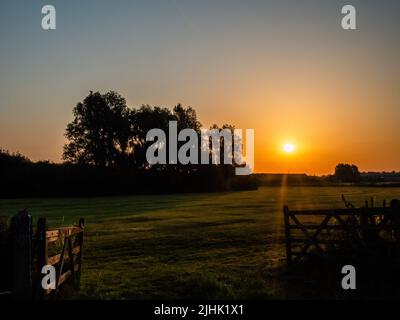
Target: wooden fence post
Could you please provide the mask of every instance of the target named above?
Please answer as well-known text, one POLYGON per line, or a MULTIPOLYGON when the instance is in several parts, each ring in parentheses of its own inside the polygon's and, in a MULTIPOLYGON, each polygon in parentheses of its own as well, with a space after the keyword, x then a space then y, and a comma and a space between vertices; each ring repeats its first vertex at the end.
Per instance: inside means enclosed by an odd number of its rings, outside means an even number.
POLYGON ((285 231, 286 245, 286 249, 287 265, 291 267, 292 261, 291 243, 290 230, 289 209, 288 207, 289 206, 284 206, 284 219, 285 231))
POLYGON ((85 224, 84 219, 82 218, 80 218, 79 223, 79 227, 82 228, 82 232, 78 234, 78 245, 80 248, 80 250, 77 256, 77 264, 79 264, 79 270, 76 274, 75 283, 75 288, 78 289, 80 288, 80 282, 82 265, 83 243, 84 232, 83 232, 85 224))
POLYGON ((398 242, 400 239, 400 200, 394 199, 390 202, 391 213, 392 221, 393 233, 394 237, 398 242))
POLYGON ((32 216, 25 210, 24 210, 13 217, 11 221, 12 253, 12 295, 14 299, 25 300, 32 299, 33 295, 32 280, 32 216))
POLYGON ((38 220, 37 227, 37 271, 36 296, 39 299, 43 299, 45 295, 44 289, 42 288, 41 283, 42 276, 41 272, 43 267, 48 264, 48 255, 47 230, 47 222, 45 218, 41 218, 38 220))

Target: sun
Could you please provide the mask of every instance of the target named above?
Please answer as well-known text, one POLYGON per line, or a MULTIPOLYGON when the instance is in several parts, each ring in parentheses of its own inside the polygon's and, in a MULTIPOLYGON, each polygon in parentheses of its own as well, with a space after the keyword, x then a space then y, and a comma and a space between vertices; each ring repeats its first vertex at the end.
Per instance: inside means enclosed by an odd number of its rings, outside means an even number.
POLYGON ((295 145, 291 143, 286 143, 283 147, 283 151, 286 153, 293 153, 296 149, 295 145))

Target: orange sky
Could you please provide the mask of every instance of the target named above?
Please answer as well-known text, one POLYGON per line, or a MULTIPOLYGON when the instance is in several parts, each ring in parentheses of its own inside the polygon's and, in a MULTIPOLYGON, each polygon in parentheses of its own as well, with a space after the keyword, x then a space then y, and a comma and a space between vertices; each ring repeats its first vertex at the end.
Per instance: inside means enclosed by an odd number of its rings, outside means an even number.
POLYGON ((398 31, 400 26, 398 1, 370 3, 354 1, 358 14, 358 31, 345 31, 340 28, 340 4, 332 2, 308 1, 304 2, 284 0, 280 1, 176 1, 172 4, 163 1, 122 3, 111 7, 108 1, 96 1, 96 5, 54 1, 60 15, 57 31, 49 33, 41 30, 37 18, 38 3, 21 4, 9 2, 0 15, 0 37, 2 41, 0 89, 0 147, 20 152, 35 160, 61 161, 65 127, 72 119, 72 108, 92 90, 101 91, 115 90, 126 98, 130 106, 137 107, 143 104, 170 106, 180 103, 194 107, 204 126, 228 123, 240 128, 255 128, 256 158, 256 172, 305 172, 311 174, 330 174, 338 162, 356 163, 363 170, 400 170, 400 125, 400 75, 398 31), (290 155, 282 153, 283 144, 290 141, 296 145, 296 152, 290 155))

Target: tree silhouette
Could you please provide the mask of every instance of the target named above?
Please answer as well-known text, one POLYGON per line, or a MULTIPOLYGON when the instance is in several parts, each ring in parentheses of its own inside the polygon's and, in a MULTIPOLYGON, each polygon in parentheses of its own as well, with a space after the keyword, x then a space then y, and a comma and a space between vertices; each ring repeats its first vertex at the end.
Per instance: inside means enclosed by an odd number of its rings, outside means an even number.
POLYGON ((346 164, 340 163, 342 164, 338 164, 335 168, 335 172, 334 176, 341 181, 346 182, 356 182, 358 181, 360 177, 360 173, 358 167, 355 165, 346 164))
POLYGON ((132 157, 132 163, 137 167, 142 168, 148 166, 146 158, 146 149, 154 142, 146 142, 146 134, 152 129, 156 128, 161 129, 165 132, 168 140, 168 131, 170 121, 177 121, 178 131, 185 129, 192 129, 200 134, 201 123, 198 121, 196 111, 190 107, 184 108, 180 103, 171 110, 164 107, 152 107, 148 105, 144 105, 140 108, 132 112, 131 120, 133 125, 134 135, 133 147, 134 153, 132 157))
POLYGON ((124 98, 117 93, 112 91, 104 94, 90 92, 88 96, 73 109, 74 119, 71 123, 67 125, 66 136, 69 141, 64 147, 63 159, 69 162, 93 165, 104 167, 117 167, 128 166, 140 169, 149 167, 146 158, 146 150, 153 142, 146 142, 146 135, 152 129, 156 128, 161 129, 168 135, 168 126, 170 121, 178 121, 178 130, 187 129, 193 129, 199 133, 201 124, 197 119, 196 111, 190 107, 186 108, 179 104, 175 106, 172 110, 164 107, 144 105, 138 109, 129 109, 124 98))
POLYGON ((133 133, 131 121, 131 110, 127 107, 125 99, 115 92, 111 91, 103 95, 98 92, 92 92, 81 102, 73 109, 74 119, 71 123, 67 125, 66 136, 69 141, 64 147, 63 159, 75 163, 79 163, 92 164, 98 166, 117 166, 126 164, 128 157, 130 142, 133 137, 133 133))
MULTIPOLYGON (((214 165, 176 164, 170 165, 160 164, 150 165, 146 158, 146 151, 153 141, 146 142, 146 136, 151 129, 162 129, 169 141, 169 121, 176 121, 178 131, 185 129, 193 129, 199 136, 198 142, 200 142, 201 126, 194 109, 179 104, 172 108, 144 105, 137 109, 127 107, 124 97, 113 91, 106 93, 92 92, 81 102, 77 103, 73 110, 74 120, 67 125, 65 136, 68 140, 64 147, 63 158, 67 161, 59 164, 46 161, 34 162, 19 154, 12 154, 0 148, 0 172, 1 178, 0 197, 17 197, 92 196, 185 192, 204 192, 236 190, 247 190, 256 188, 256 180, 251 177, 235 177, 233 165, 214 165)), ((186 141, 178 141, 178 149, 192 139, 188 137, 186 141)), ((225 125, 221 127, 233 130, 233 126, 225 125)), ((167 147, 167 156, 169 161, 169 151, 167 147)))

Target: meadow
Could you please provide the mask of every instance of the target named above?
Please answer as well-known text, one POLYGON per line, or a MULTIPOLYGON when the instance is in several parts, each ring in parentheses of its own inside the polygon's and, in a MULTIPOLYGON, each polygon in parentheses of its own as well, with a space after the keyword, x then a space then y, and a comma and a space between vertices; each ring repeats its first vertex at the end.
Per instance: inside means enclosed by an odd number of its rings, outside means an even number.
POLYGON ((344 207, 341 198, 342 193, 358 207, 373 195, 378 206, 385 199, 400 198, 400 188, 324 187, 263 187, 256 191, 221 193, 161 195, 92 198, 0 199, 0 215, 9 217, 23 209, 27 209, 35 218, 46 217, 52 227, 66 226, 77 222, 83 216, 86 222, 83 266, 80 292, 73 297, 83 299, 173 299, 177 298, 272 299, 342 297, 339 288, 328 281, 321 284, 324 275, 315 276, 312 270, 303 270, 301 276, 288 272, 285 267, 282 206, 287 203, 291 209, 344 207))

